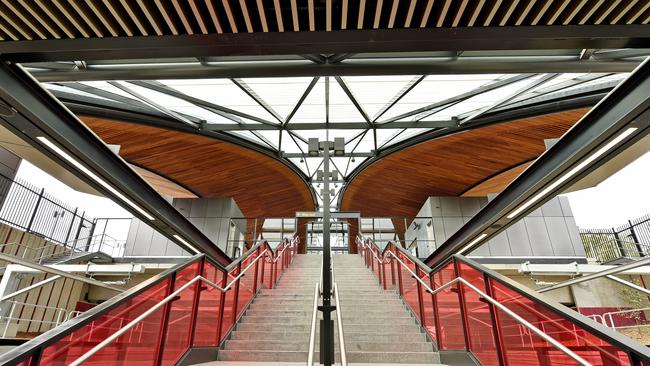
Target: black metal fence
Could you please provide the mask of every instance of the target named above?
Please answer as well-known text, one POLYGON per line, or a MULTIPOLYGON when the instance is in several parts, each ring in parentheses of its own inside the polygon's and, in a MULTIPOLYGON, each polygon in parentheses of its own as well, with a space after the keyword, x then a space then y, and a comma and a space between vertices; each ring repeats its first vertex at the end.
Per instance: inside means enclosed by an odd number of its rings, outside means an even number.
POLYGON ((37 187, 18 178, 12 179, 0 174, 0 202, 3 206, 0 210, 0 221, 16 227, 27 232, 36 234, 50 241, 57 242, 69 247, 77 247, 86 244, 93 233, 95 223, 93 219, 85 216, 79 209, 68 205, 45 192, 45 190, 37 187))
POLYGON ((587 257, 595 259, 602 263, 613 262, 623 259, 633 259, 650 255, 650 213, 639 218, 632 220, 628 220, 627 224, 621 226, 608 229, 580 229, 580 236, 586 252, 587 257))

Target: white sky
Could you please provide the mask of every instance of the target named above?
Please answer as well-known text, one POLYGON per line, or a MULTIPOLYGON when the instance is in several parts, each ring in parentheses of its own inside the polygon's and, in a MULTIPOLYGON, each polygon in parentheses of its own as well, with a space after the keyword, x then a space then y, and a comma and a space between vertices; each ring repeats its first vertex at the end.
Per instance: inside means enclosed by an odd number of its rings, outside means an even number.
MULTIPOLYGON (((623 169, 597 186, 592 188, 567 194, 570 201, 577 224, 582 228, 605 228, 623 225, 628 220, 650 213, 650 153, 647 153, 623 169)), ((85 211, 87 215, 95 218, 104 217, 132 217, 132 215, 109 199, 75 191, 36 167, 24 159, 19 169, 17 176, 30 182, 40 187, 45 187, 46 191, 58 198, 85 211)))

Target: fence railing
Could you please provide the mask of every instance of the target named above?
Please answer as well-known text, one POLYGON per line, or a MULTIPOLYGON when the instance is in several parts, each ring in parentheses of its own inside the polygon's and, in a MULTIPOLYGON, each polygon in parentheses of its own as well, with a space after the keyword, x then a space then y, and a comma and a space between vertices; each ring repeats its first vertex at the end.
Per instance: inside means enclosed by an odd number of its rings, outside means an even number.
POLYGON ((383 288, 397 291, 420 324, 440 350, 458 350, 471 352, 482 365, 616 365, 650 365, 650 352, 646 347, 523 286, 465 257, 458 255, 432 269, 413 257, 409 252, 391 243, 384 248, 378 247, 373 241, 360 239, 358 243, 359 251, 369 269, 374 272, 383 288))
POLYGON ((0 356, 0 364, 33 366, 40 365, 65 365, 83 362, 87 364, 125 365, 154 364, 174 365, 192 347, 215 347, 223 343, 260 288, 274 288, 281 272, 290 265, 297 248, 297 241, 285 240, 275 251, 266 242, 257 244, 243 256, 225 268, 212 262, 202 255, 198 255, 130 289, 18 347, 0 356))
POLYGON ((638 218, 633 220, 628 220, 627 224, 617 227, 605 229, 580 229, 580 235, 587 257, 595 259, 599 262, 604 263, 615 261, 624 258, 638 258, 650 255, 650 214, 638 218))
POLYGON ((63 244, 90 237, 94 227, 94 220, 77 208, 68 205, 47 193, 44 188, 39 188, 18 178, 12 179, 0 174, 0 202, 3 206, 0 210, 0 221, 28 232, 37 234, 48 240, 63 244))

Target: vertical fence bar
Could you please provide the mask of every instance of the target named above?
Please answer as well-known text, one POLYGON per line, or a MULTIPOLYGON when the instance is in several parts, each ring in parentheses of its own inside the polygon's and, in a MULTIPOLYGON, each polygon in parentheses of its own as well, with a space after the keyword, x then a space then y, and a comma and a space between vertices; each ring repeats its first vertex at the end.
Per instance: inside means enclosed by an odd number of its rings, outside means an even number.
POLYGON ((36 204, 33 211, 30 219, 26 228, 26 230, 28 233, 31 229, 35 219, 41 202, 43 197, 44 192, 44 188, 42 188, 37 199, 36 204))

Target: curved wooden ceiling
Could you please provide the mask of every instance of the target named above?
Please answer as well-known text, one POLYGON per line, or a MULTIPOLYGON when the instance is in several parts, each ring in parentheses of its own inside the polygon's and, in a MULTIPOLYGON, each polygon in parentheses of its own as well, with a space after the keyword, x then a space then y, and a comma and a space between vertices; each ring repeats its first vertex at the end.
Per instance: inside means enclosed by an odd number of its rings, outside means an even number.
MULTIPOLYGON (((461 132, 422 143, 394 153, 377 161, 358 174, 348 185, 342 198, 341 211, 360 211, 362 216, 371 217, 375 216, 414 217, 428 196, 458 196, 497 175, 535 158, 545 151, 544 139, 558 138, 579 120, 590 109, 584 108, 575 110, 516 120, 461 132)), ((510 181, 502 180, 500 184, 506 184, 510 181)), ((493 185, 491 189, 499 188, 493 185)))
POLYGON ((121 145, 120 154, 125 160, 173 181, 203 197, 233 197, 246 217, 281 217, 294 216, 296 211, 309 211, 315 208, 308 186, 288 167, 273 159, 248 149, 229 143, 198 135, 123 122, 86 117, 81 117, 82 121, 108 144, 121 145))

